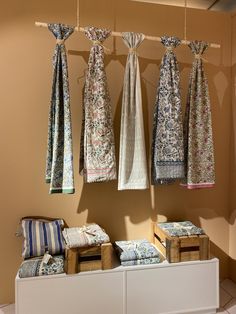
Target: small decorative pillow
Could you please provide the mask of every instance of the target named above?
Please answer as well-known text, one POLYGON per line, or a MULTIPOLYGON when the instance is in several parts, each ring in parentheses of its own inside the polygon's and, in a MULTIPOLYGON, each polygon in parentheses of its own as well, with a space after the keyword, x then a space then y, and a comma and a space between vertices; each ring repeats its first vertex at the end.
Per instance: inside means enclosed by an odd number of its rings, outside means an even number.
POLYGON ((49 221, 42 219, 35 219, 26 217, 28 218, 23 218, 21 222, 24 239, 24 245, 22 255, 24 259, 39 256, 43 256, 46 251, 53 255, 58 254, 63 254, 65 247, 64 241, 62 235, 62 228, 64 225, 64 220, 60 219, 49 221))

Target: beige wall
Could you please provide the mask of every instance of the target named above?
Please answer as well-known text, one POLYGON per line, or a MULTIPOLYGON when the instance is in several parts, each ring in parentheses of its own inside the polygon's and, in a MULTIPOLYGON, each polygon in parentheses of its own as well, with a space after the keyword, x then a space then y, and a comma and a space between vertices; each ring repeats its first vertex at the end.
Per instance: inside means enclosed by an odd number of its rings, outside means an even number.
POLYGON ((230 205, 229 228, 229 252, 230 260, 229 266, 231 278, 236 281, 236 244, 235 246, 236 240, 236 195, 235 191, 236 183, 236 112, 235 108, 236 94, 236 17, 235 13, 232 17, 232 119, 232 124, 231 149, 230 177, 231 181, 230 190, 231 194, 230 201, 230 205))
MULTIPOLYGON (((117 191, 117 182, 83 185, 83 180, 78 174, 78 163, 81 120, 81 99, 84 77, 90 44, 83 34, 74 34, 67 42, 73 126, 74 160, 75 167, 76 195, 48 195, 48 187, 44 182, 48 113, 51 85, 51 76, 52 72, 51 59, 55 43, 53 36, 48 30, 34 27, 34 21, 76 23, 76 1, 43 0, 39 1, 26 0, 1 3, 0 13, 1 39, 0 59, 1 81, 0 104, 1 108, 0 122, 1 134, 1 204, 0 219, 1 223, 0 236, 0 303, 14 301, 14 277, 20 262, 21 246, 21 239, 15 238, 14 234, 20 217, 27 215, 45 215, 55 217, 62 217, 72 226, 94 221, 102 225, 111 236, 112 240, 151 237, 150 223, 152 219, 189 219, 204 228, 211 238, 213 251, 221 260, 221 276, 226 277, 228 272, 229 232, 228 223, 229 211, 229 149, 231 106, 231 17, 226 14, 194 10, 188 11, 188 39, 201 39, 222 44, 222 49, 209 49, 205 56, 209 61, 205 66, 208 75, 212 106, 216 164, 216 188, 211 190, 187 191, 177 185, 158 187, 145 191, 117 191)), ((155 35, 175 35, 183 38, 184 12, 182 8, 167 7, 122 0, 118 1, 104 0, 82 0, 81 5, 81 25, 95 25, 123 31, 135 31, 155 35)), ((150 147, 153 110, 160 63, 164 50, 160 43, 145 41, 139 49, 142 82, 143 102, 148 153, 150 157, 150 147)), ((110 38, 105 45, 113 50, 112 54, 106 56, 106 68, 111 95, 118 155, 118 145, 123 76, 127 53, 127 49, 120 38, 110 38)), ((176 49, 181 71, 183 108, 185 103, 188 79, 193 58, 187 46, 176 49)))

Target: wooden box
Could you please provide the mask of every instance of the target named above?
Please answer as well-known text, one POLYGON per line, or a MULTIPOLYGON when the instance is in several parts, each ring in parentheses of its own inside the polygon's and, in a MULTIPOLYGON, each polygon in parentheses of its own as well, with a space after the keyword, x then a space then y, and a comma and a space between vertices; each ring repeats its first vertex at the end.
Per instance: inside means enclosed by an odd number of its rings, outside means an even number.
POLYGON ((97 246, 82 248, 72 248, 70 249, 66 248, 65 255, 65 272, 68 274, 74 274, 79 272, 95 270, 103 269, 103 270, 112 268, 113 251, 113 247, 111 243, 107 243, 97 246))
MULTIPOLYGON (((170 263, 189 261, 200 260, 208 260, 210 255, 209 244, 210 246, 209 237, 205 234, 196 234, 180 236, 176 235, 172 236, 164 229, 159 226, 164 224, 153 223, 153 242, 160 251, 170 263)), ((193 225, 196 229, 200 229, 199 228, 198 228, 193 225)), ((184 228, 181 230, 184 231, 184 228)))

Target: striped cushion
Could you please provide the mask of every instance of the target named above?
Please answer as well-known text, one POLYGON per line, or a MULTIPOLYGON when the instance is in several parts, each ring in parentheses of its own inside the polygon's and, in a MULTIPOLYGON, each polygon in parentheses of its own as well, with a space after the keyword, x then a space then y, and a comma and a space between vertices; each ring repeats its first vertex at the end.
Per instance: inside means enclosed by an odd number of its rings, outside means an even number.
POLYGON ((64 241, 62 235, 62 230, 61 230, 64 225, 64 221, 62 220, 47 221, 31 219, 22 219, 22 226, 24 238, 24 246, 22 254, 23 258, 28 258, 32 257, 41 256, 47 251, 52 255, 57 254, 62 254, 65 248, 64 241))

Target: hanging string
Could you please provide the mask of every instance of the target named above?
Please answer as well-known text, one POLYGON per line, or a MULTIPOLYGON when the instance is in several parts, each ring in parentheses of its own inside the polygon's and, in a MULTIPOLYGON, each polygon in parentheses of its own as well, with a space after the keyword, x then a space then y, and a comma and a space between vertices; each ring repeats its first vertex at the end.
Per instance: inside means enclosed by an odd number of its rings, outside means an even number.
POLYGON ((208 60, 206 59, 200 54, 195 53, 194 56, 196 60, 201 60, 206 62, 207 64, 208 62, 208 60))
POLYGON ((99 40, 96 40, 92 41, 94 46, 98 45, 102 47, 103 48, 105 53, 110 53, 111 51, 111 50, 103 45, 102 42, 98 41, 99 40))
POLYGON ((184 17, 184 40, 187 41, 187 0, 185 0, 185 4, 184 17))
POLYGON ((76 20, 76 25, 79 29, 80 21, 80 0, 77 0, 77 4, 76 13, 77 11, 76 20))
POLYGON ((57 39, 56 42, 58 45, 63 45, 65 41, 64 39, 57 39))

